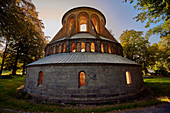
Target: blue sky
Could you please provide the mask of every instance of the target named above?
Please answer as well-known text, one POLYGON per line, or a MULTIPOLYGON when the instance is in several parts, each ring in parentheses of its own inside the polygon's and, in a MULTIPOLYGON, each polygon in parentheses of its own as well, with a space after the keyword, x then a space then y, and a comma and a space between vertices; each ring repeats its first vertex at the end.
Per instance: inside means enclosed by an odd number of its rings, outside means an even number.
MULTIPOLYGON (((44 31, 46 36, 50 36, 52 39, 58 31, 59 31, 62 26, 61 21, 63 15, 69 10, 76 7, 85 6, 96 8, 104 14, 106 18, 106 28, 110 30, 111 29, 112 30, 112 34, 114 34, 114 37, 120 42, 119 38, 123 31, 133 29, 137 31, 144 31, 145 34, 146 32, 149 28, 145 28, 146 21, 145 23, 138 22, 137 23, 135 19, 132 19, 140 12, 136 10, 134 10, 133 6, 136 4, 123 3, 122 1, 124 0, 32 0, 32 1, 36 7, 38 12, 39 12, 39 17, 42 21, 43 22, 45 27, 44 31)), ((158 35, 157 35, 150 37, 149 40, 152 43, 150 44, 157 43, 159 40, 160 42, 160 39, 158 35)))

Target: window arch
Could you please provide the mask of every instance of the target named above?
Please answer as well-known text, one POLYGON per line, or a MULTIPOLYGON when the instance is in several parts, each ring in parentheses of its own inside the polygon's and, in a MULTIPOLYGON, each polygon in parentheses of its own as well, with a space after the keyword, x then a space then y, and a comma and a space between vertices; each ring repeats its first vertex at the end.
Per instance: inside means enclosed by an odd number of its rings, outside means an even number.
POLYGON ((78 20, 79 24, 78 22, 79 28, 79 30, 80 32, 84 32, 88 31, 88 14, 86 13, 80 13, 78 17, 79 22, 78 20))
POLYGON ((91 16, 93 24, 98 34, 99 32, 99 17, 96 15, 94 14, 91 16))
POLYGON ((129 71, 126 71, 126 81, 128 85, 132 84, 131 75, 129 71))
POLYGON ((68 33, 70 31, 74 23, 75 19, 75 15, 71 15, 68 19, 68 33))
POLYGON ((102 42, 101 47, 101 52, 105 53, 104 52, 104 44, 102 42))
POLYGON ((79 74, 79 86, 85 86, 85 72, 83 71, 82 70, 79 74))
POLYGON ((42 84, 43 82, 43 73, 44 72, 40 71, 38 77, 38 85, 42 84))
POLYGON ((76 52, 75 43, 73 41, 72 46, 72 50, 70 51, 75 52, 76 52))
POLYGON ((91 52, 95 52, 95 45, 92 41, 91 46, 91 52))
POLYGON ((83 42, 81 42, 81 52, 85 52, 85 43, 83 42))
POLYGON ((65 43, 63 43, 62 47, 62 51, 64 54, 65 50, 65 43))

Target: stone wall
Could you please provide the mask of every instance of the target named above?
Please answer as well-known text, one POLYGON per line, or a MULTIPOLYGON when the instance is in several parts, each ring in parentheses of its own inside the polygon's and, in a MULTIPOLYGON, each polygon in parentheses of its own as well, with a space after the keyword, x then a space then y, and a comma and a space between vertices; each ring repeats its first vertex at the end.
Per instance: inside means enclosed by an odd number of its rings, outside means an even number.
POLYGON ((143 81, 142 77, 141 68, 140 66, 132 65, 99 64, 58 64, 54 65, 49 65, 33 66, 27 67, 27 72, 25 84, 25 89, 33 96, 41 100, 44 100, 54 102, 58 102, 69 103, 73 102, 82 103, 87 103, 106 102, 110 100, 116 100, 123 99, 131 97, 138 95, 141 91, 143 87, 143 81), (86 75, 85 76, 85 86, 79 86, 79 72, 84 71, 86 75), (132 80, 132 84, 131 85, 127 85, 126 80, 126 71, 130 71, 132 80), (38 84, 38 75, 41 70, 43 73, 43 83, 39 85, 38 84))

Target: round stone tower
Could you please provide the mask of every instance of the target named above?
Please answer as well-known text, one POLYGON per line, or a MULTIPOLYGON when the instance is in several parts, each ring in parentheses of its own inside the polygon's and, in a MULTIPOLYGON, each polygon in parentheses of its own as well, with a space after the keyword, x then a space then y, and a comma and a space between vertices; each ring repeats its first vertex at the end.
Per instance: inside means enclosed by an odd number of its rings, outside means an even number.
POLYGON ((25 88, 29 94, 38 99, 47 101, 56 102, 69 103, 73 102, 85 104, 92 103, 97 103, 106 102, 114 100, 119 100, 131 98, 135 97, 139 95, 143 89, 143 82, 141 69, 141 65, 122 57, 122 46, 115 39, 110 33, 105 26, 106 20, 104 16, 101 12, 96 9, 89 7, 79 7, 72 9, 65 13, 62 19, 62 24, 63 26, 60 30, 46 47, 45 50, 45 57, 37 61, 27 65, 27 73, 25 83, 25 88))

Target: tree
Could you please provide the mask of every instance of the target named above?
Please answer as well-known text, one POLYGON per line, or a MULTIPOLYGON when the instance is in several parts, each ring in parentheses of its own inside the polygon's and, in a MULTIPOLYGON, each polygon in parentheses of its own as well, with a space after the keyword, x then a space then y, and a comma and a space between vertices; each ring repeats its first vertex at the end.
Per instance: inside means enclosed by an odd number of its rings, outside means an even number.
POLYGON ((123 47, 124 52, 123 50, 124 57, 125 57, 129 59, 137 62, 141 64, 142 64, 142 66, 145 72, 147 72, 147 68, 146 70, 148 57, 147 49, 149 45, 148 39, 147 39, 141 35, 143 35, 143 32, 141 31, 129 30, 127 30, 123 32, 120 37, 121 43, 121 44, 123 47))
MULTIPOLYGON (((135 17, 136 21, 141 21, 143 23, 145 21, 147 21, 147 23, 145 27, 150 27, 151 24, 156 24, 157 22, 157 26, 152 28, 149 30, 147 35, 156 34, 156 33, 161 35, 162 36, 166 36, 164 35, 168 36, 166 38, 170 39, 170 26, 169 28, 170 24, 170 1, 168 0, 136 0, 136 5, 133 7, 141 12, 135 17)), ((131 4, 132 2, 133 4, 134 0, 129 0, 131 4)), ((127 2, 127 0, 124 1, 127 2)))
POLYGON ((167 71, 169 72, 170 64, 170 40, 168 39, 166 39, 168 38, 163 36, 162 35, 161 40, 158 44, 159 49, 160 51, 159 56, 160 54, 159 62, 162 62, 163 65, 165 65, 167 71))
MULTIPOLYGON (((19 59, 22 55, 27 56, 28 54, 33 56, 37 59, 41 58, 43 55, 44 41, 45 43, 44 35, 42 31, 43 25, 41 21, 41 20, 38 19, 38 14, 35 9, 35 6, 30 2, 32 1, 24 0, 1 0, 0 3, 0 37, 5 37, 6 40, 10 46, 11 49, 16 52, 16 55, 13 67, 13 75, 17 74, 16 73, 17 67, 17 63, 19 59)), ((3 63, 2 66, 1 73, 3 68, 3 63)))

